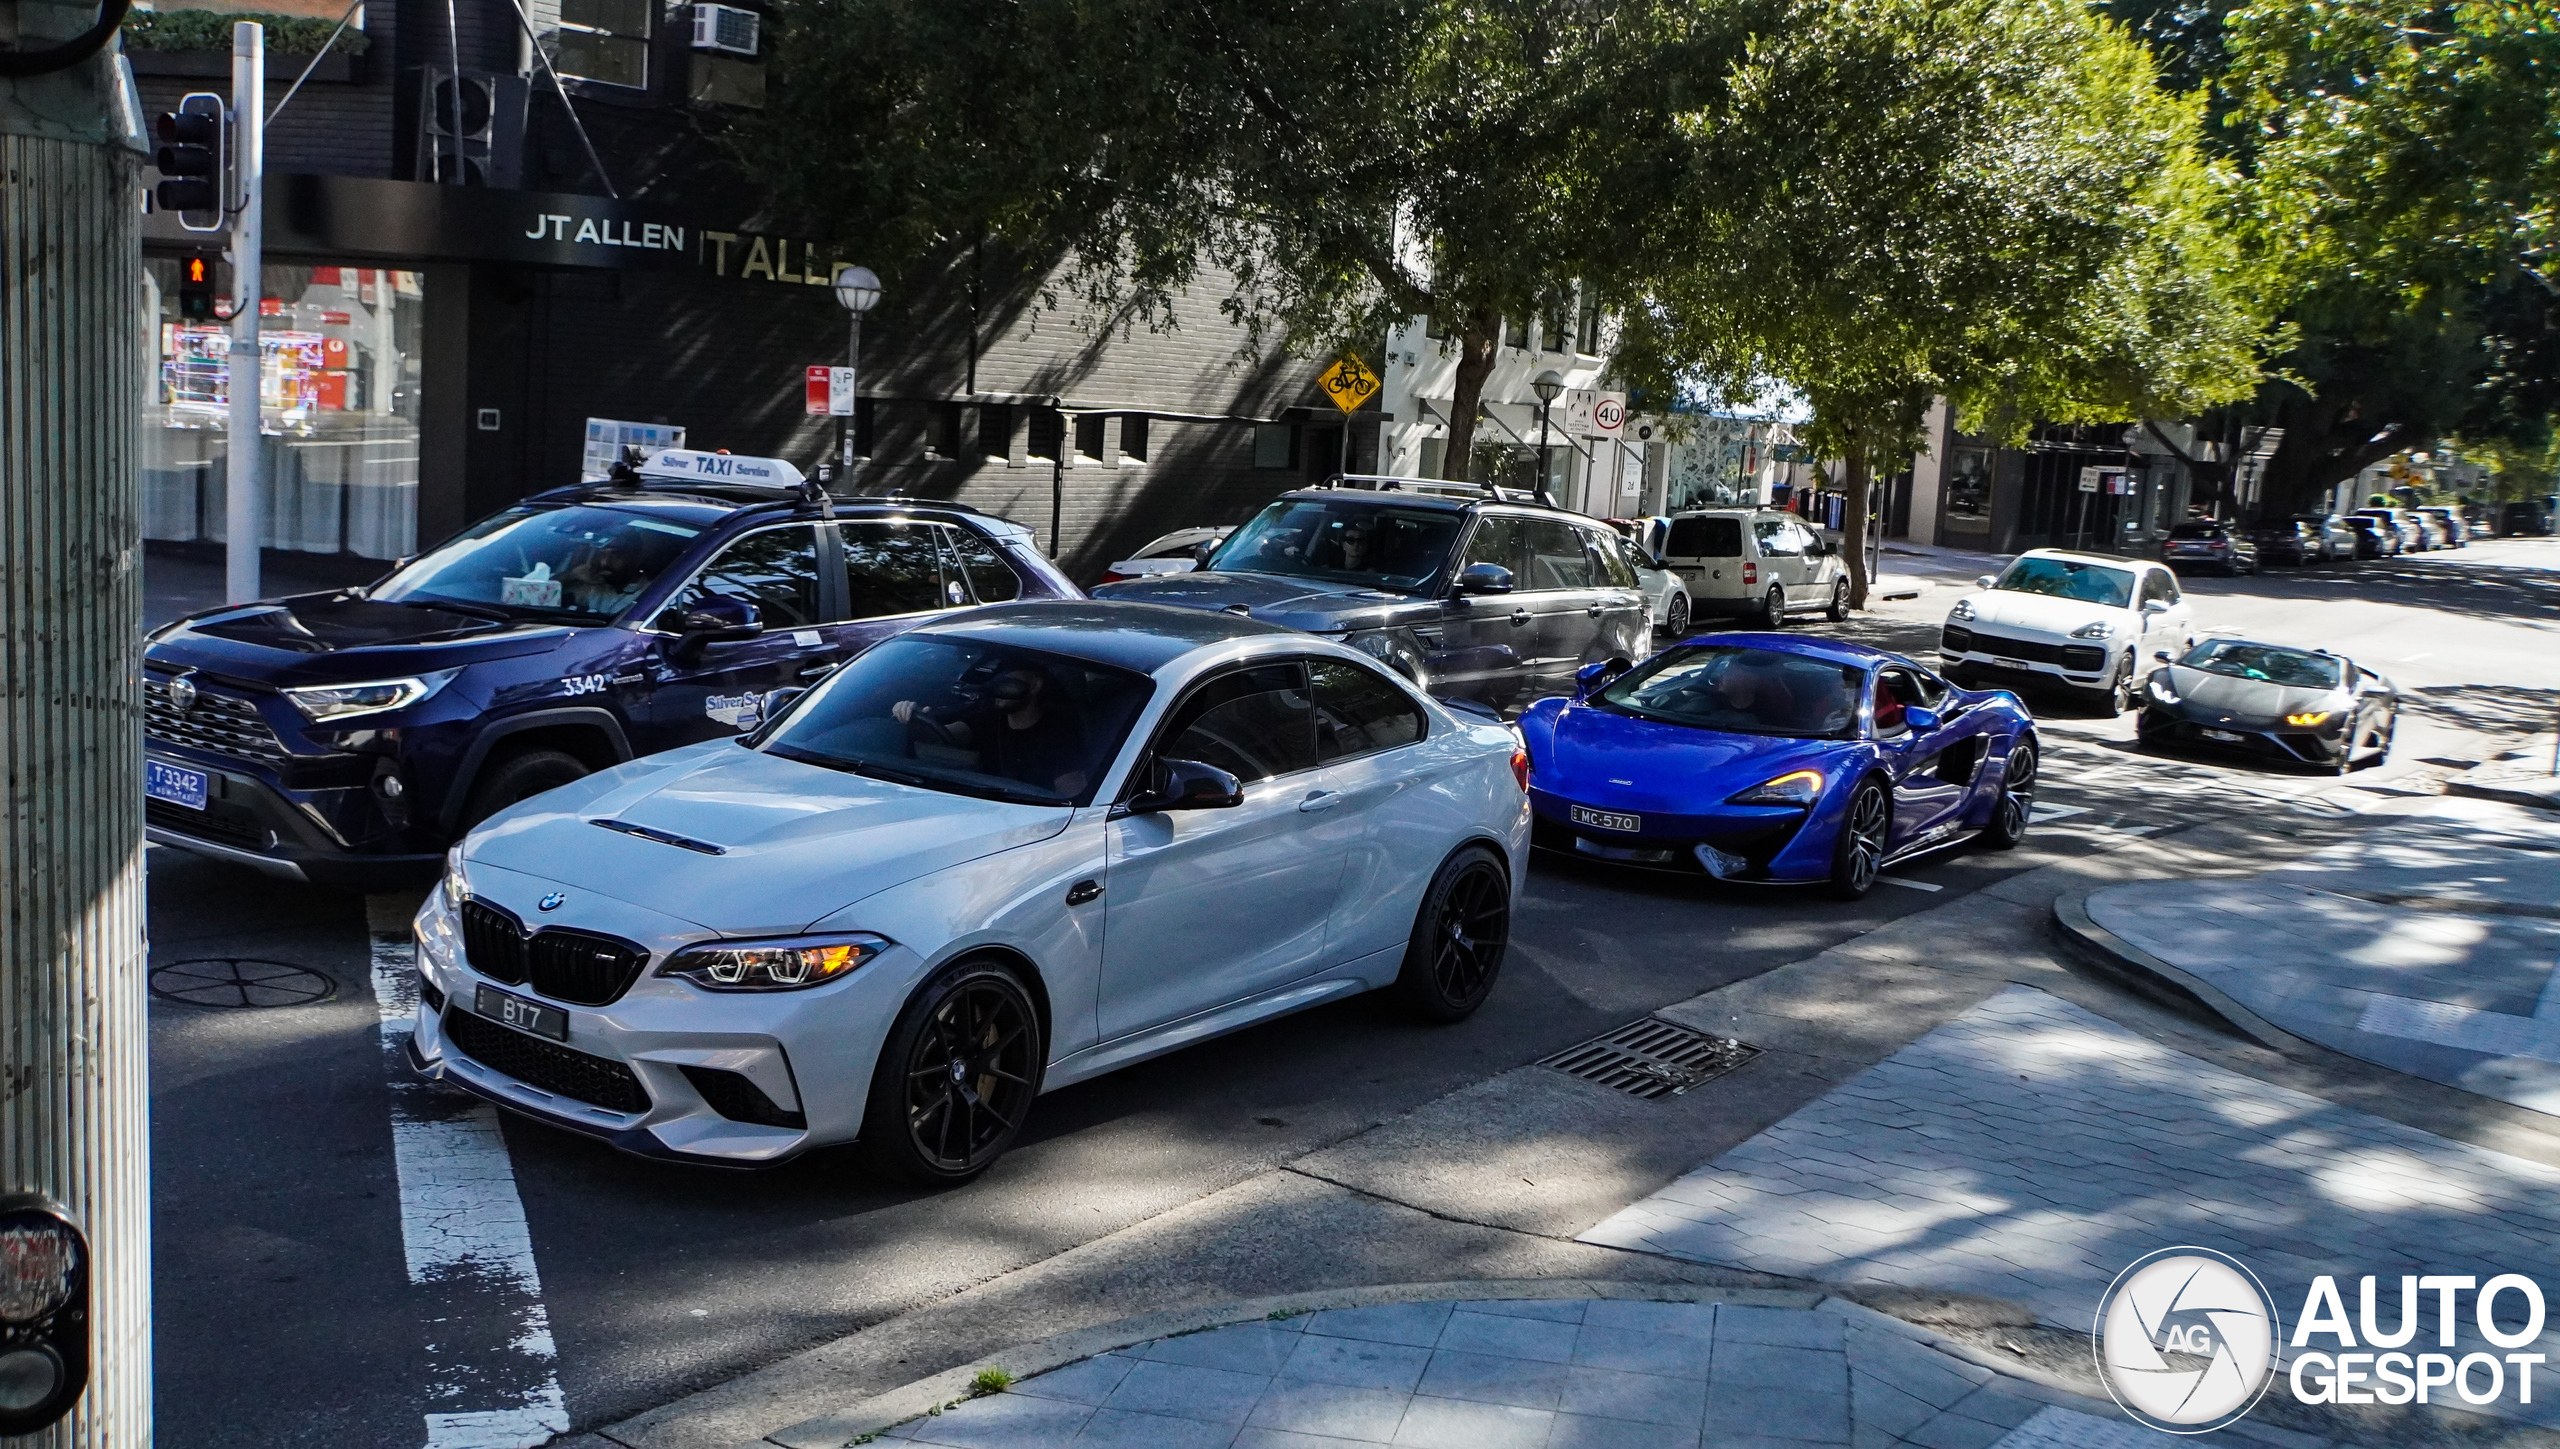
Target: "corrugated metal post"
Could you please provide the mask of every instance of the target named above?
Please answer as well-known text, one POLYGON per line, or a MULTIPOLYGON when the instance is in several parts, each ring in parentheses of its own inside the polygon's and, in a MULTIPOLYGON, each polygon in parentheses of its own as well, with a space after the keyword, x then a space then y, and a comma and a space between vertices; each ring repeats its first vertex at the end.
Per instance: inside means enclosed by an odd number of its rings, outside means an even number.
MULTIPOLYGON (((0 79, 0 877, 8 896, 0 921, 0 1191, 39 1191, 63 1203, 87 1236, 91 1261, 89 1385, 67 1420, 13 1443, 55 1449, 141 1449, 151 1438, 145 971, 140 787, 138 442, 146 357, 138 226, 141 125, 130 77, 113 47, 53 73, 0 79)), ((25 53, 79 34, 99 21, 99 5, 23 0, 0 19, 0 40, 25 53)))
POLYGON ((261 342, 264 48, 262 24, 243 21, 233 26, 232 174, 225 209, 232 211, 230 245, 235 282, 228 365, 228 433, 226 475, 226 602, 243 603, 260 597, 260 548, 263 532, 263 447, 260 422, 262 358, 261 342))

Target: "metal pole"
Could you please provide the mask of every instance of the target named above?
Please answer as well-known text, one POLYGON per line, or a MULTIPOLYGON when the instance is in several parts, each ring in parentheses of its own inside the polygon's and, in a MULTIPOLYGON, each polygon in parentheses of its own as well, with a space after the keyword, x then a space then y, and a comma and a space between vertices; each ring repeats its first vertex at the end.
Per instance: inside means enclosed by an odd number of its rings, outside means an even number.
POLYGON ((859 351, 862 313, 849 312, 848 369, 853 375, 854 386, 848 390, 854 396, 849 405, 857 411, 839 416, 837 422, 837 438, 840 474, 844 479, 847 493, 859 491, 853 486, 857 444, 859 351))
MULTIPOLYGON (((142 827, 140 429, 156 319, 144 312, 137 198, 143 183, 143 124, 119 55, 107 45, 47 71, 0 77, 0 252, 8 267, 0 318, 0 587, 7 623, 0 637, 0 873, 11 893, 0 931, 0 1196, 36 1192, 59 1202, 86 1239, 89 1267, 86 1387, 62 1421, 7 1442, 28 1449, 146 1446, 151 1442, 150 1199, 142 827)), ((82 32, 98 7, 12 6, 21 56, 82 32)), ((32 1356, 13 1353, 6 1391, 15 1406, 44 1385, 32 1356)), ((25 1308, 0 1302, 0 1320, 18 1321, 25 1308)))
POLYGON ((226 204, 236 209, 231 232, 234 299, 228 367, 228 421, 225 520, 226 530, 226 601, 239 604, 260 598, 260 544, 263 531, 260 312, 262 300, 262 211, 264 50, 262 24, 238 21, 233 30, 233 121, 234 195, 226 204))

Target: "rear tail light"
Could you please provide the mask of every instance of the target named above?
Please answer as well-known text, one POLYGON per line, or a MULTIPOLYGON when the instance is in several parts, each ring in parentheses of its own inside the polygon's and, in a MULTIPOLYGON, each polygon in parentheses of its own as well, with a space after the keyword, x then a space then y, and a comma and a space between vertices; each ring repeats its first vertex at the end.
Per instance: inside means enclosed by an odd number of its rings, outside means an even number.
POLYGON ((1530 765, 1530 758, 1525 749, 1515 749, 1511 758, 1512 770, 1519 788, 1525 793, 1529 788, 1531 770, 1530 765))
POLYGON ((1107 570, 1099 582, 1106 584, 1114 582, 1124 581, 1131 576, 1122 574, 1115 570, 1107 570))
POLYGON ((1747 561, 1742 566, 1742 582, 1747 587, 1756 586, 1757 578, 1757 568, 1756 563, 1747 561))

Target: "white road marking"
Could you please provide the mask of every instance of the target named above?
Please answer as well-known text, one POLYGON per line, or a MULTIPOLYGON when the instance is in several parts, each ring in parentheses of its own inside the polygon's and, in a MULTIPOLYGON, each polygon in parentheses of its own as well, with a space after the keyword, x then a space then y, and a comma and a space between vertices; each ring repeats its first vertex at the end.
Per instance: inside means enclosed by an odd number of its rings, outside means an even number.
POLYGON ((1878 876, 1878 883, 1891 885, 1923 892, 1934 893, 1944 890, 1941 885, 1909 879, 1889 876, 1878 876))
POLYGON ((2042 824, 2088 813, 2087 807, 2057 806, 2039 801, 2034 805, 2030 824, 2042 824))
POLYGON ((423 1449, 530 1449, 569 1429, 569 1420, 526 1218, 495 1109, 484 1102, 461 1106, 454 1095, 418 1080, 405 1056, 418 1006, 413 944, 398 899, 370 898, 372 976, 392 1100, 391 1121, 407 1267, 412 1283, 459 1299, 459 1311, 442 1316, 426 1355, 428 1403, 481 1401, 490 1406, 425 1414, 423 1449), (483 1323, 499 1333, 474 1332, 483 1323))

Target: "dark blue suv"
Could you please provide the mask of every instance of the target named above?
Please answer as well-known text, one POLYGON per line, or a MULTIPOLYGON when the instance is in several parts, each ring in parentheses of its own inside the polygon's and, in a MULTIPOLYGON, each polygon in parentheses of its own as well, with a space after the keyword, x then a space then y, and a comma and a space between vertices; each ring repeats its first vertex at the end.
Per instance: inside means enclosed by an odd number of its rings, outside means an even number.
POLYGON ((777 461, 668 451, 608 482, 540 493, 473 526, 369 586, 202 611, 163 627, 147 641, 145 682, 147 834, 151 840, 316 883, 360 887, 430 876, 448 843, 500 808, 631 757, 754 728, 770 692, 800 686, 872 644, 949 610, 1018 599, 1082 597, 1021 526, 954 504, 879 498, 830 499, 777 461))

